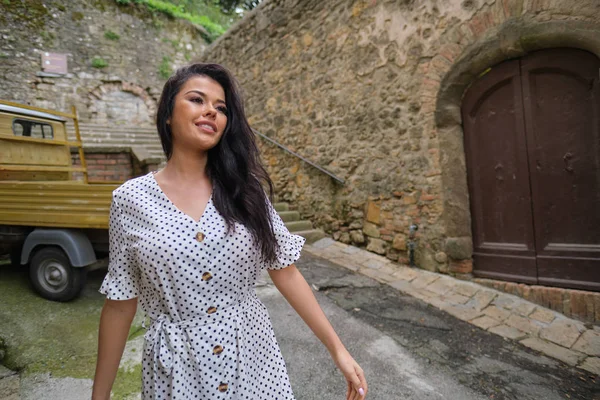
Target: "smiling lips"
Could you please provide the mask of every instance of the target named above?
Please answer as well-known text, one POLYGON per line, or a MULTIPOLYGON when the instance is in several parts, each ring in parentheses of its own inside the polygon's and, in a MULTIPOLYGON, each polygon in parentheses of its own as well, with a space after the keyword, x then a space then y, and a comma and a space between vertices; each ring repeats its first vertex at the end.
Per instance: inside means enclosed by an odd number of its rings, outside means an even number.
POLYGON ((195 124, 195 125, 205 131, 209 132, 214 133, 217 131, 217 127, 215 123, 210 121, 200 121, 196 123, 195 124))

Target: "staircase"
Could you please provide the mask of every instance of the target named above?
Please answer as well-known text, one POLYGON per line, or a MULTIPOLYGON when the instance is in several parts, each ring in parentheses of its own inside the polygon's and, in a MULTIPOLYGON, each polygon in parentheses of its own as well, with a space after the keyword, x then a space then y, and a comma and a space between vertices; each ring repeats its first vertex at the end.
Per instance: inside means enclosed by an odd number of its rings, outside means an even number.
MULTIPOLYGON (((109 126, 90 123, 80 123, 80 133, 84 149, 113 148, 117 148, 129 149, 134 146, 143 147, 151 158, 157 158, 161 160, 160 167, 164 166, 165 159, 161 143, 155 127, 118 126, 120 125, 109 126)), ((70 140, 75 140, 74 126, 71 124, 67 124, 67 134, 70 140)))
POLYGON ((314 242, 326 236, 325 233, 319 229, 313 229, 312 222, 308 220, 300 220, 300 215, 298 211, 289 211, 289 203, 275 203, 274 207, 284 222, 290 232, 304 237, 309 244, 314 242))

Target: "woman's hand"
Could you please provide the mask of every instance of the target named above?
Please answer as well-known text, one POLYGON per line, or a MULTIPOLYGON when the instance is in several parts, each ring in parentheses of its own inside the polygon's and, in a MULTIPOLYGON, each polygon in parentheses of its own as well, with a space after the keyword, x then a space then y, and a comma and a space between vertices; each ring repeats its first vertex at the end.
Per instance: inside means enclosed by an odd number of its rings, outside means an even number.
POLYGON ((367 382, 366 382, 363 370, 352 357, 347 350, 344 349, 335 355, 333 358, 336 364, 347 380, 347 389, 346 400, 361 400, 365 398, 368 390, 367 382))

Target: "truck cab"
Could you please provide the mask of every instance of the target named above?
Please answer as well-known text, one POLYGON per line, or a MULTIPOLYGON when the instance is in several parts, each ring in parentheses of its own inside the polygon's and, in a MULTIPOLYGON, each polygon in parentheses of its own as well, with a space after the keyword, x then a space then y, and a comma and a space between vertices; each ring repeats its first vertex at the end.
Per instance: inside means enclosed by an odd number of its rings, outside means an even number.
POLYGON ((0 100, 0 254, 10 254, 12 263, 29 269, 29 275, 33 287, 42 297, 57 301, 67 301, 77 297, 84 285, 87 271, 102 264, 108 255, 108 219, 113 190, 122 182, 89 182, 75 107, 70 114, 0 100), (66 126, 69 122, 74 124, 76 141, 68 141, 66 126), (74 165, 71 154, 71 148, 78 148, 80 165, 74 165))

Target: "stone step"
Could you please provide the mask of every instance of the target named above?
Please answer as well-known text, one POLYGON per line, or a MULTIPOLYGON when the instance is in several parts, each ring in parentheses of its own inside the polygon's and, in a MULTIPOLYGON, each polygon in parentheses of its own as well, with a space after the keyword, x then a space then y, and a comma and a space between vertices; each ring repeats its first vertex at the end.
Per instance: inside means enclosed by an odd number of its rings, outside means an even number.
POLYGON ((300 219, 300 215, 298 211, 280 211, 278 213, 284 222, 288 222, 299 221, 300 219))
POLYGON ((286 227, 291 231, 289 232, 295 232, 309 230, 313 229, 312 222, 307 220, 302 220, 304 221, 295 221, 287 222, 285 223, 286 227))
MULTIPOLYGON (((110 126, 96 125, 80 124, 80 132, 151 132, 158 135, 156 128, 152 127, 121 126, 120 125, 110 126)), ((67 132, 74 134, 75 130, 73 124, 67 124, 67 132)))
POLYGON ((288 203, 280 202, 278 203, 274 203, 273 205, 276 211, 279 212, 285 211, 289 211, 289 205, 288 203))
POLYGON ((117 139, 113 138, 105 138, 87 137, 83 137, 82 141, 84 145, 89 144, 101 144, 107 146, 118 146, 126 144, 129 145, 142 145, 146 146, 161 147, 161 142, 155 139, 134 137, 117 139))
MULTIPOLYGON (((82 131, 81 133, 82 141, 89 138, 112 139, 122 139, 141 138, 154 140, 161 141, 157 134, 141 133, 110 133, 112 132, 104 133, 94 133, 82 131)), ((66 136, 71 140, 75 140, 76 136, 74 134, 70 134, 66 136)))
POLYGON ((319 229, 309 229, 311 230, 307 230, 292 232, 305 238, 306 238, 306 243, 311 244, 325 237, 326 236, 324 232, 325 231, 323 231, 319 229))

